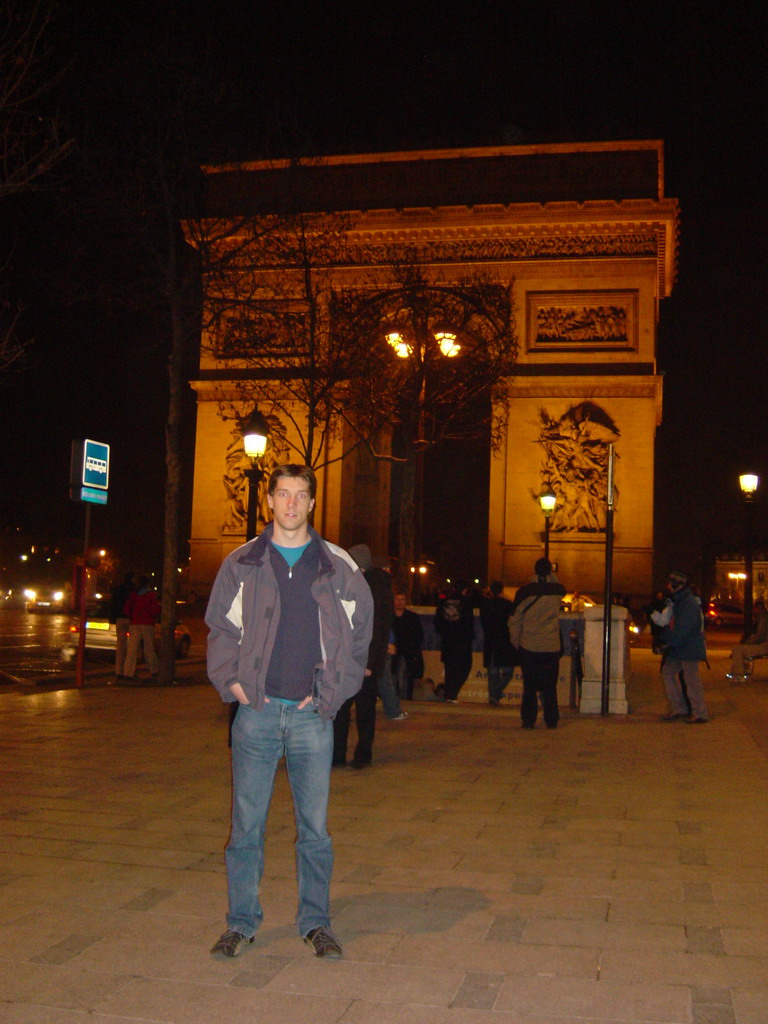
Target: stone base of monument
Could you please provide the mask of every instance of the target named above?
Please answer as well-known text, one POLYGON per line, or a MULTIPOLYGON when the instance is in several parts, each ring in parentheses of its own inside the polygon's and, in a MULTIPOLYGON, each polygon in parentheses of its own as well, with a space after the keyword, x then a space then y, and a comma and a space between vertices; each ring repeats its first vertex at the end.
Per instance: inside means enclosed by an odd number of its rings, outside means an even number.
MULTIPOLYGON (((583 677, 579 712, 597 714, 602 713, 602 692, 604 645, 604 606, 597 605, 584 611, 585 633, 583 659, 583 677)), ((611 606, 610 666, 608 700, 608 714, 626 715, 629 710, 626 694, 626 686, 631 673, 628 625, 629 613, 624 606, 611 606)))

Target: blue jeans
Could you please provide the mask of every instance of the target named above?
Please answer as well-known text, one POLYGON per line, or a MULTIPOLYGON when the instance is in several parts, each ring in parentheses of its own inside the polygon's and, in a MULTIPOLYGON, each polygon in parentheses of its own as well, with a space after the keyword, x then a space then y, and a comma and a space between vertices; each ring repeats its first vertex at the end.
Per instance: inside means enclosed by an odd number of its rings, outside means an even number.
POLYGON ((396 689, 391 668, 392 656, 388 654, 384 668, 376 680, 385 715, 388 720, 392 720, 402 714, 401 702, 396 689))
POLYGON ((488 698, 490 702, 498 702, 502 699, 505 689, 512 677, 514 669, 512 667, 496 665, 492 658, 487 670, 488 698))
POLYGON ((233 806, 231 832, 225 855, 228 881, 229 908, 227 926, 249 937, 255 933, 264 917, 258 893, 264 865, 264 845, 267 817, 278 763, 284 754, 292 793, 297 832, 296 857, 298 891, 297 928, 302 937, 315 927, 329 927, 329 892, 333 861, 332 842, 327 830, 327 813, 333 740, 333 722, 321 719, 311 704, 301 710, 273 699, 260 712, 246 705, 239 706, 232 729, 233 806))

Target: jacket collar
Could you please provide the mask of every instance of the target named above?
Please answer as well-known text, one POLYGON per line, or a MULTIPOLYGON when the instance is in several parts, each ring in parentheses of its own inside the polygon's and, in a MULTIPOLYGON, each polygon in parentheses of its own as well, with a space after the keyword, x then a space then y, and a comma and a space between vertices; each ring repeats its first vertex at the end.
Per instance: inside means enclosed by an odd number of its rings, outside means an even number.
MULTIPOLYGON (((257 537, 243 546, 243 550, 237 559, 238 563, 246 565, 262 565, 268 553, 268 544, 272 539, 274 528, 271 521, 257 537)), ((319 550, 319 575, 332 575, 335 571, 334 567, 326 547, 322 542, 322 538, 313 527, 307 526, 311 542, 316 542, 319 550)))

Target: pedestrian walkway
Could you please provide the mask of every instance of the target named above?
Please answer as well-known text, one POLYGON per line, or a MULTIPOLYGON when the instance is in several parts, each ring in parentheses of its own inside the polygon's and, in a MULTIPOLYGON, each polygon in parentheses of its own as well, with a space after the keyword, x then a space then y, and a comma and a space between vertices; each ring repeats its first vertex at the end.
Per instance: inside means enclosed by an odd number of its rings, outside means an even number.
POLYGON ((332 918, 345 952, 342 962, 316 961, 294 932, 295 884, 292 811, 284 772, 278 776, 269 827, 263 896, 266 918, 253 946, 229 964, 213 960, 207 951, 223 929, 226 898, 223 859, 230 800, 226 710, 195 664, 182 668, 178 686, 114 687, 90 678, 86 688, 0 690, 0 1023, 5 1024, 233 1024, 672 1024, 766 1024, 768 1020, 768 676, 742 685, 724 681, 725 654, 714 655, 704 676, 712 720, 701 727, 657 720, 665 705, 655 656, 633 650, 630 716, 586 717, 566 710, 558 730, 521 731, 517 709, 470 705, 412 704, 408 723, 379 722, 373 767, 333 771, 330 825, 336 849, 332 918))

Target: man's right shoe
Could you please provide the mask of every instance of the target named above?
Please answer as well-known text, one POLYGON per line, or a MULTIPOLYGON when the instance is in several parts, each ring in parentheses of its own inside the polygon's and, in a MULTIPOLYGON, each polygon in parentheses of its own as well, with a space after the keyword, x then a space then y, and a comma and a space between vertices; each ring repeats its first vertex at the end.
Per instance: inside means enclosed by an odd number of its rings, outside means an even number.
POLYGON ((402 721, 407 719, 410 717, 406 712, 402 711, 400 713, 387 720, 392 721, 402 721))
POLYGON ((246 945, 253 943, 254 937, 245 935, 235 930, 227 929, 211 949, 211 955, 218 958, 234 958, 240 954, 246 945))
POLYGON ((688 718, 688 713, 678 713, 670 712, 660 716, 660 720, 666 722, 670 722, 674 721, 681 720, 688 718))

